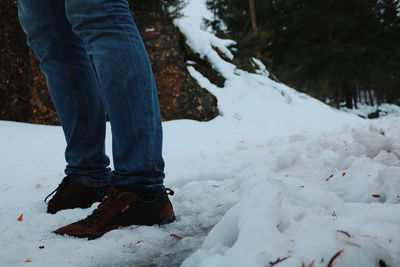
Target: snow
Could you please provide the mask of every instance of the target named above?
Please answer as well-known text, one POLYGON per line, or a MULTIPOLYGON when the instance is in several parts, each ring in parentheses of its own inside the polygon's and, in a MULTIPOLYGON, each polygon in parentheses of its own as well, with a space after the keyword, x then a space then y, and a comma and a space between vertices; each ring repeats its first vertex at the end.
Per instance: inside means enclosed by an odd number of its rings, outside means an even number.
POLYGON ((315 266, 326 266, 331 257, 339 251, 343 251, 335 266, 377 266, 379 258, 384 260, 388 266, 398 266, 400 262, 400 224, 400 180, 399 149, 395 147, 399 140, 400 128, 391 126, 399 123, 399 119, 382 122, 387 132, 385 136, 371 131, 367 128, 355 128, 345 127, 328 134, 310 134, 303 136, 290 136, 283 142, 269 146, 266 152, 264 147, 248 149, 239 153, 250 163, 239 175, 244 183, 240 187, 240 201, 230 209, 208 235, 200 249, 184 261, 183 266, 267 266, 278 259, 288 258, 278 266, 300 266, 314 262, 315 266))
POLYGON ((363 104, 359 104, 357 109, 349 109, 344 107, 340 109, 342 110, 353 114, 355 114, 364 118, 368 118, 368 115, 375 113, 379 113, 379 117, 396 117, 400 115, 400 106, 392 104, 383 103, 383 104, 372 106, 367 105, 363 104))
MULTIPOLYGON (((247 73, 221 58, 212 47, 217 47, 229 58, 229 48, 233 41, 219 39, 201 26, 202 18, 212 16, 204 7, 204 0, 192 0, 184 10, 186 16, 177 20, 176 24, 185 35, 191 48, 208 61, 226 78, 224 88, 217 87, 192 66, 187 67, 194 78, 218 98, 218 106, 221 115, 209 122, 178 120, 164 123, 164 154, 166 162, 166 186, 175 189, 175 195, 171 198, 178 220, 170 225, 148 227, 134 226, 109 232, 101 238, 91 241, 55 235, 51 231, 85 217, 95 208, 66 210, 53 215, 47 214, 43 198, 56 187, 63 177, 64 162, 63 153, 65 142, 60 127, 0 121, 0 162, 2 182, 0 186, 0 266, 207 266, 234 266, 327 266, 331 260, 336 266, 379 266, 380 259, 390 266, 400 266, 400 116, 374 120, 364 120, 355 115, 336 110, 315 99, 269 79, 266 69, 257 74, 247 73), (23 221, 16 220, 23 213, 23 221)), ((108 124, 107 139, 107 151, 111 154, 111 132, 108 124)), ((262 69, 262 62, 254 61, 262 69)))

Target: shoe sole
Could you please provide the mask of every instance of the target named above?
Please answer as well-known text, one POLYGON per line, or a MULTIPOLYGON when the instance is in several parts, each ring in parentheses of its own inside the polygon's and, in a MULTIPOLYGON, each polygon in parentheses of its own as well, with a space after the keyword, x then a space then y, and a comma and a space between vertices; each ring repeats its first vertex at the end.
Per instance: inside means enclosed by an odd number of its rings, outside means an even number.
MULTIPOLYGON (((129 226, 119 226, 111 225, 102 235, 88 234, 79 236, 75 236, 73 237, 82 238, 88 238, 88 240, 92 240, 97 239, 101 237, 105 234, 113 230, 120 229, 121 229, 129 226)), ((160 223, 154 225, 162 226, 163 225, 169 224, 175 221, 176 219, 176 217, 174 213, 172 216, 165 220, 160 223)), ((139 226, 144 226, 142 225, 136 225, 139 226)), ((146 225, 149 226, 154 226, 152 225, 146 225)), ((69 235, 67 234, 61 234, 64 235, 69 235)), ((53 233, 58 234, 58 233, 53 232, 53 233)), ((74 235, 70 235, 68 236, 72 236, 74 235)), ((133 223, 132 227, 134 225, 133 223)))

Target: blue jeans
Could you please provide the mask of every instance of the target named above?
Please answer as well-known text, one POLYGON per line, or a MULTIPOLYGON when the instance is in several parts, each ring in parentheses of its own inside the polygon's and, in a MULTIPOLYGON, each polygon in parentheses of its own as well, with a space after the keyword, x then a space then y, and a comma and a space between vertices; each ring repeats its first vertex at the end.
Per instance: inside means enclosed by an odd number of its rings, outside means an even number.
POLYGON ((48 87, 63 128, 67 144, 65 155, 67 163, 65 174, 74 177, 76 182, 93 187, 112 185, 128 187, 140 195, 153 196, 163 191, 164 163, 162 156, 162 127, 156 86, 148 57, 142 40, 131 15, 127 0, 18 0, 19 20, 28 38, 28 44, 40 60, 41 71, 45 74, 48 87), (106 126, 105 109, 111 121, 114 170, 110 171, 109 165, 110 161, 105 152, 105 130, 106 126))

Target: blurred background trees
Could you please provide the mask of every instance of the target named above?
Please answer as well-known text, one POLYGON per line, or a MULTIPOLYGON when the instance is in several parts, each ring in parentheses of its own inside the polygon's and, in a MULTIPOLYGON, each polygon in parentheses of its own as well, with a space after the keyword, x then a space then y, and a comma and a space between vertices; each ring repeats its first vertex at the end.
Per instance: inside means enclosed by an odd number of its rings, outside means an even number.
POLYGON ((251 68, 249 58, 259 53, 271 72, 281 81, 295 88, 336 106, 343 102, 349 109, 361 102, 372 105, 383 102, 400 104, 400 0, 348 0, 344 1, 328 0, 207 0, 208 6, 215 15, 215 19, 207 21, 220 36, 238 41, 238 49, 237 56, 244 67, 251 68), (254 1, 257 24, 257 30, 253 25, 250 1, 254 1))
MULTIPOLYGON (((186 60, 198 61, 200 66, 211 71, 210 67, 202 64, 202 60, 192 53, 185 44, 185 39, 173 23, 173 18, 179 16, 179 9, 182 4, 181 0, 129 0, 136 23, 142 36, 148 51, 158 88, 162 116, 163 120, 182 119, 209 120, 218 115, 216 98, 206 90, 200 87, 196 81, 190 75, 186 67, 186 60)), ((49 124, 55 124, 59 123, 46 86, 44 76, 39 70, 39 64, 33 53, 26 45, 26 37, 19 25, 17 13, 17 6, 15 0, 1 0, 0 5, 0 110, 0 120, 7 120, 49 124)))
MULTIPOLYGON (((400 0, 324 0, 207 0, 207 5, 215 15, 213 19, 205 21, 220 37, 232 39, 238 42, 233 63, 246 70, 254 71, 252 57, 256 57, 266 63, 268 70, 279 80, 336 107, 343 105, 350 108, 355 107, 360 103, 371 105, 382 103, 400 103, 400 0)), ((138 27, 142 35, 149 53, 158 87, 163 120, 182 119, 210 120, 218 114, 216 98, 207 91, 201 88, 188 72, 186 66, 188 60, 196 62, 196 69, 219 86, 223 86, 224 80, 208 63, 197 56, 186 46, 184 38, 173 24, 173 18, 179 16, 179 11, 185 2, 181 0, 129 0, 138 27)), ((14 0, 5 0, 0 2, 0 111, 0 119, 38 123, 57 124, 58 121, 45 85, 44 77, 40 72, 36 58, 26 45, 25 37, 18 23, 16 4, 14 0)))
POLYGON ((42 75, 38 75, 38 63, 26 45, 26 37, 19 26, 16 4, 15 1, 8 0, 4 0, 0 2, 0 67, 0 119, 50 123, 55 123, 57 119, 47 92, 42 75))

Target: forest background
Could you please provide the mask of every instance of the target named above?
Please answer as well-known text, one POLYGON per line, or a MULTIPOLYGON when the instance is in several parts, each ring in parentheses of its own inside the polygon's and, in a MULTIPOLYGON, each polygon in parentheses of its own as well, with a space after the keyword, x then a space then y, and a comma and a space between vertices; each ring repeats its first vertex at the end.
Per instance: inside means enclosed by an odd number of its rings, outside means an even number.
MULTIPOLYGON (((215 16, 212 20, 205 21, 205 25, 220 37, 235 40, 237 45, 231 48, 235 56, 233 60, 227 59, 240 68, 253 72, 257 71, 256 57, 266 64, 271 77, 336 107, 357 108, 360 103, 378 107, 381 103, 400 104, 400 0, 349 0, 345 1, 329 0, 208 0, 208 6, 215 16)), ((224 80, 208 63, 190 50, 185 43, 185 39, 175 26, 173 22, 174 17, 179 16, 179 8, 185 1, 145 0, 129 0, 136 22, 148 49, 159 91, 163 120, 184 119, 209 120, 218 115, 216 98, 196 83, 188 72, 186 66, 191 65, 217 85, 223 86, 224 80)), ((0 3, 0 52, 0 119, 49 124, 59 124, 47 90, 43 76, 39 70, 39 64, 31 51, 26 45, 26 38, 18 23, 17 8, 16 1, 6 0, 0 3)))
POLYGON ((281 81, 296 89, 311 95, 325 102, 338 106, 342 104, 349 108, 357 107, 358 103, 374 105, 382 102, 400 104, 400 0, 350 0, 346 1, 328 0, 323 1, 315 0, 209 0, 208 5, 215 15, 215 19, 207 22, 221 36, 238 41, 238 59, 255 56, 267 64, 269 70, 281 81))

